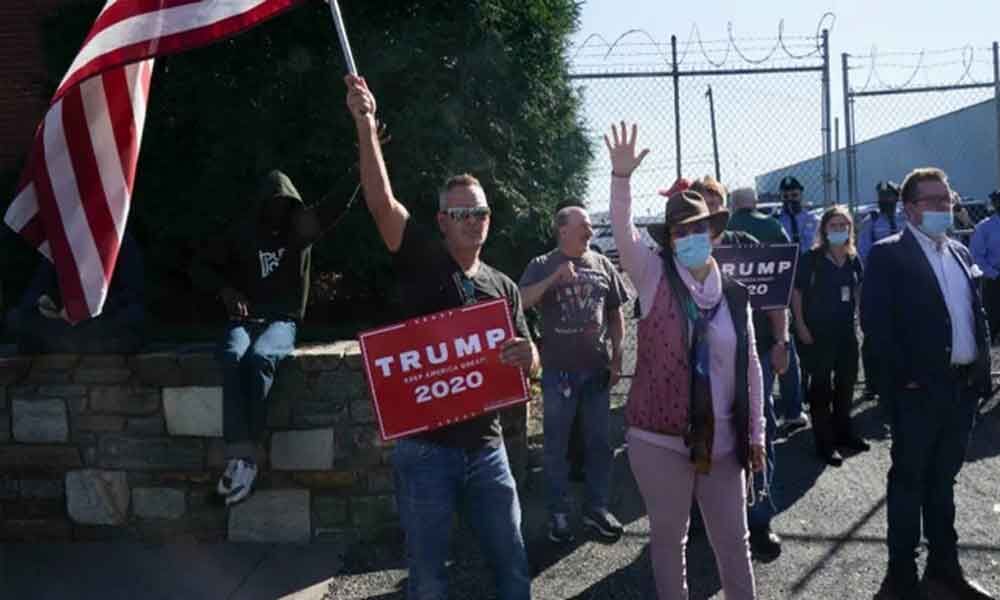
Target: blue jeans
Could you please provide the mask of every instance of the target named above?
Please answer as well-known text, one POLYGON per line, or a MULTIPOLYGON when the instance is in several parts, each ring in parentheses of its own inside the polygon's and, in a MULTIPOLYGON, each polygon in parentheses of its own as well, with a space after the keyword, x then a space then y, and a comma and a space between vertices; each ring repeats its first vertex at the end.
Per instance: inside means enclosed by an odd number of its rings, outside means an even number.
POLYGON ((412 438, 398 441, 392 451, 397 503, 405 535, 408 570, 407 600, 445 600, 448 596, 446 563, 453 517, 457 510, 478 536, 482 549, 493 569, 499 600, 526 600, 530 598, 530 573, 521 527, 521 511, 515 482, 510 470, 505 447, 470 450, 448 447, 412 438))
POLYGON ((774 385, 775 373, 771 363, 770 352, 765 352, 760 355, 763 380, 763 405, 766 424, 766 468, 763 472, 755 473, 753 477, 753 484, 756 500, 748 510, 748 522, 750 529, 757 530, 769 529, 772 518, 777 510, 778 488, 775 484, 775 471, 776 465, 773 442, 776 435, 776 421, 774 404, 772 392, 774 385))
MULTIPOLYGON (((804 394, 797 348, 793 337, 788 343, 789 359, 788 370, 778 378, 781 394, 781 410, 777 411, 786 419, 793 419, 802 415, 803 395, 804 394)), ((770 362, 770 356, 767 361, 770 362)))
POLYGON ((605 369, 580 371, 545 370, 542 379, 544 414, 544 465, 547 483, 547 505, 550 513, 569 513, 567 449, 574 419, 578 410, 580 411, 584 448, 585 499, 587 509, 606 509, 608 505, 613 453, 609 438, 610 390, 604 378, 608 373, 605 369))
POLYGON ((218 351, 218 356, 223 372, 223 432, 229 457, 233 458, 235 454, 245 454, 252 451, 252 444, 261 441, 266 428, 268 395, 273 383, 278 363, 294 349, 297 327, 294 321, 283 320, 256 324, 230 323, 218 351))

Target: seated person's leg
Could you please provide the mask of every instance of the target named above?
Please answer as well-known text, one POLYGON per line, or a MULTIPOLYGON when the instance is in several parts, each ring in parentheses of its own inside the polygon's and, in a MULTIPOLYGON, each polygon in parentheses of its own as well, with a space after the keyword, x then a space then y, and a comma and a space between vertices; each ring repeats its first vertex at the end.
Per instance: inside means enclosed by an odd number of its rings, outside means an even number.
POLYGON ((275 321, 268 324, 254 341, 244 360, 246 372, 245 389, 248 401, 249 421, 249 431, 252 441, 256 443, 260 441, 266 427, 268 395, 273 384, 278 363, 294 349, 297 329, 294 321, 275 321))
POLYGON ((253 447, 250 440, 246 398, 244 392, 241 374, 241 362, 251 344, 251 339, 248 331, 242 324, 230 323, 216 353, 223 375, 223 433, 227 463, 225 470, 217 484, 217 493, 227 498, 238 492, 241 498, 245 497, 256 474, 256 467, 253 463, 253 447))

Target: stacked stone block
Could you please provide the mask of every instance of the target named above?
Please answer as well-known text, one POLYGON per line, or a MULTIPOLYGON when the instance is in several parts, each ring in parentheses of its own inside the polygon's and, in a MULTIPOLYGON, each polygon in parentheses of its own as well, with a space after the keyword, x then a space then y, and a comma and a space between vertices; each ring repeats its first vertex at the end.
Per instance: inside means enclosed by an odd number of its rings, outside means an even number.
MULTIPOLYGON (((391 445, 381 441, 362 372, 360 351, 354 341, 303 347, 282 363, 272 392, 268 436, 259 458, 262 469, 255 496, 229 511, 213 493, 223 463, 221 374, 209 347, 162 348, 138 355, 0 355, 0 540, 82 540, 135 539, 155 541, 208 540, 303 542, 314 540, 365 542, 399 538, 390 459, 391 445)), ((508 448, 516 471, 523 466, 526 438, 524 406, 504 414, 508 448)))

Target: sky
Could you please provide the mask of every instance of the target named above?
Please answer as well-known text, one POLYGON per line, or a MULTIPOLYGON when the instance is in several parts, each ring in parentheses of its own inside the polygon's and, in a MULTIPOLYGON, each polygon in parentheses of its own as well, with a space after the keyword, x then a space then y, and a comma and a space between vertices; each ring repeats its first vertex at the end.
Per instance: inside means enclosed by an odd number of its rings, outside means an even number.
MULTIPOLYGON (((674 33, 683 46, 695 24, 713 60, 722 60, 730 22, 737 41, 748 58, 761 57, 777 35, 779 22, 784 19, 784 35, 791 38, 814 35, 825 12, 833 13, 835 20, 824 21, 830 29, 832 117, 843 115, 841 53, 869 56, 874 45, 878 50, 877 78, 891 87, 910 80, 922 49, 928 51, 912 85, 951 84, 964 76, 964 61, 972 60, 970 75, 977 81, 992 80, 991 43, 1000 38, 1000 3, 993 0, 796 0, 701 0, 693 3, 659 0, 584 0, 579 31, 572 37, 576 64, 595 69, 629 70, 640 62, 647 67, 660 59, 644 34, 631 34, 607 59, 602 56, 607 47, 594 34, 611 42, 630 29, 643 29, 669 55, 669 37, 674 33)), ((685 80, 682 98, 682 145, 686 175, 700 176, 713 170, 706 88, 711 83, 715 98, 723 179, 732 184, 752 184, 760 172, 816 156, 822 147, 819 75, 803 74, 765 78, 747 76, 685 80)), ((640 144, 654 150, 645 164, 645 201, 654 212, 655 187, 667 187, 675 174, 671 80, 598 80, 577 81, 584 89, 585 113, 596 149, 588 201, 597 210, 607 197, 606 154, 599 136, 613 119, 634 119, 640 123, 640 144)), ((856 135, 862 140, 993 97, 990 89, 943 94, 866 99, 856 104, 856 135)), ((858 72, 852 71, 852 87, 877 87, 880 80, 869 77, 868 60, 857 60, 858 72)), ((726 66, 747 66, 731 51, 726 66)), ((704 61, 694 44, 689 62, 704 61)), ((790 45, 807 43, 790 38, 790 45)))

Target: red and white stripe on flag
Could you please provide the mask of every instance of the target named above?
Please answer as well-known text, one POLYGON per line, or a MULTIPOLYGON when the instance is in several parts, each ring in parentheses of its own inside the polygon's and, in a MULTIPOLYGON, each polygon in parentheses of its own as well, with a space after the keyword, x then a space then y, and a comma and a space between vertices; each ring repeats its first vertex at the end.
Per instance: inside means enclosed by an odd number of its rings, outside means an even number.
POLYGON ((100 314, 106 298, 128 216, 155 57, 191 49, 239 33, 297 4, 302 0, 108 0, 52 99, 44 120, 39 126, 15 196, 3 221, 55 265, 64 306, 70 320, 75 322, 100 314))

